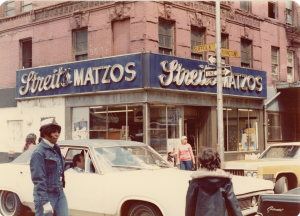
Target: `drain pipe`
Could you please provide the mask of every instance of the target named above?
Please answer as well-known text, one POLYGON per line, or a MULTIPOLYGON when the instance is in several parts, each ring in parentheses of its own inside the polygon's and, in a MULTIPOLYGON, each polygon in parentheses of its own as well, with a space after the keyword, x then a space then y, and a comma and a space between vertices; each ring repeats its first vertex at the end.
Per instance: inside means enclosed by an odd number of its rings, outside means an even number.
POLYGON ((266 150, 267 147, 267 134, 268 136, 267 131, 267 118, 268 120, 267 113, 267 105, 271 102, 278 96, 282 93, 280 92, 279 92, 271 98, 266 102, 265 102, 263 106, 264 112, 264 124, 263 122, 264 128, 264 134, 265 132, 264 141, 264 146, 266 150))

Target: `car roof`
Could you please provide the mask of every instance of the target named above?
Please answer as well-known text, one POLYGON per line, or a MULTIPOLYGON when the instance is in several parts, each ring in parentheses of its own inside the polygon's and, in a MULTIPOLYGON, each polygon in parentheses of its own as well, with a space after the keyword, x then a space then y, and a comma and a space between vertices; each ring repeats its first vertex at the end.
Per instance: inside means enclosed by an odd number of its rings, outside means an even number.
POLYGON ((300 146, 300 142, 291 142, 289 143, 283 143, 273 144, 270 146, 292 146, 290 145, 296 146, 300 146))
POLYGON ((118 140, 114 140, 96 139, 91 139, 89 140, 68 140, 58 141, 57 144, 59 144, 61 146, 77 146, 96 147, 104 147, 123 146, 147 146, 146 144, 139 142, 132 141, 118 140))

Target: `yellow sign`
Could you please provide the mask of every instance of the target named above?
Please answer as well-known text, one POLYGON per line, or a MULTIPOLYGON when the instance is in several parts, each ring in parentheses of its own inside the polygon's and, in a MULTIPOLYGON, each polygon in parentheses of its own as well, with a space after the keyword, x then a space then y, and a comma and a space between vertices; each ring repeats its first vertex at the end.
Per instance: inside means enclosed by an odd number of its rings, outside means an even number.
POLYGON ((248 135, 246 136, 250 136, 255 133, 255 128, 247 128, 244 130, 244 134, 245 133, 248 135))
POLYGON ((222 55, 221 53, 222 56, 231 57, 238 58, 239 56, 238 51, 225 49, 222 49, 222 55))
POLYGON ((208 51, 215 50, 215 43, 210 43, 212 44, 207 44, 196 46, 193 47, 193 51, 194 53, 208 51))

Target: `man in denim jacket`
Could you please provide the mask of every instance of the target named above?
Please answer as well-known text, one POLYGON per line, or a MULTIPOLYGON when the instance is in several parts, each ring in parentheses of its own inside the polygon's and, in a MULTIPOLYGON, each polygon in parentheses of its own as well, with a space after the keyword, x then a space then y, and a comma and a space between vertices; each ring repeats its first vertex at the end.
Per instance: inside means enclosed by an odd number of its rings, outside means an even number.
POLYGON ((61 127, 55 122, 51 119, 47 119, 42 122, 42 126, 40 128, 40 135, 42 139, 40 143, 34 151, 31 157, 30 165, 32 182, 34 183, 34 191, 33 191, 36 215, 36 216, 53 215, 54 209, 58 216, 68 216, 69 214, 68 205, 66 197, 64 193, 63 189, 65 185, 64 174, 64 159, 61 154, 60 147, 56 143, 59 137, 61 131, 61 127))

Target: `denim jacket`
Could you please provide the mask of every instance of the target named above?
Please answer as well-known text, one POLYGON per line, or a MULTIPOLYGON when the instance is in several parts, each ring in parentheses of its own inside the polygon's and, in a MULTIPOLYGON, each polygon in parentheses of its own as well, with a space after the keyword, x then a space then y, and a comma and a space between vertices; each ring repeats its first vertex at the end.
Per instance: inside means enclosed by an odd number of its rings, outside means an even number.
MULTIPOLYGON (((49 202, 48 197, 48 192, 58 192, 62 191, 65 185, 64 176, 64 167, 65 163, 64 159, 61 154, 59 155, 55 150, 42 140, 33 153, 31 157, 30 165, 31 175, 32 182, 34 183, 34 194, 38 196, 43 205, 49 202), (62 175, 62 180, 61 178, 62 175)), ((60 147, 56 144, 54 144, 54 148, 56 146, 60 154, 60 147)))

